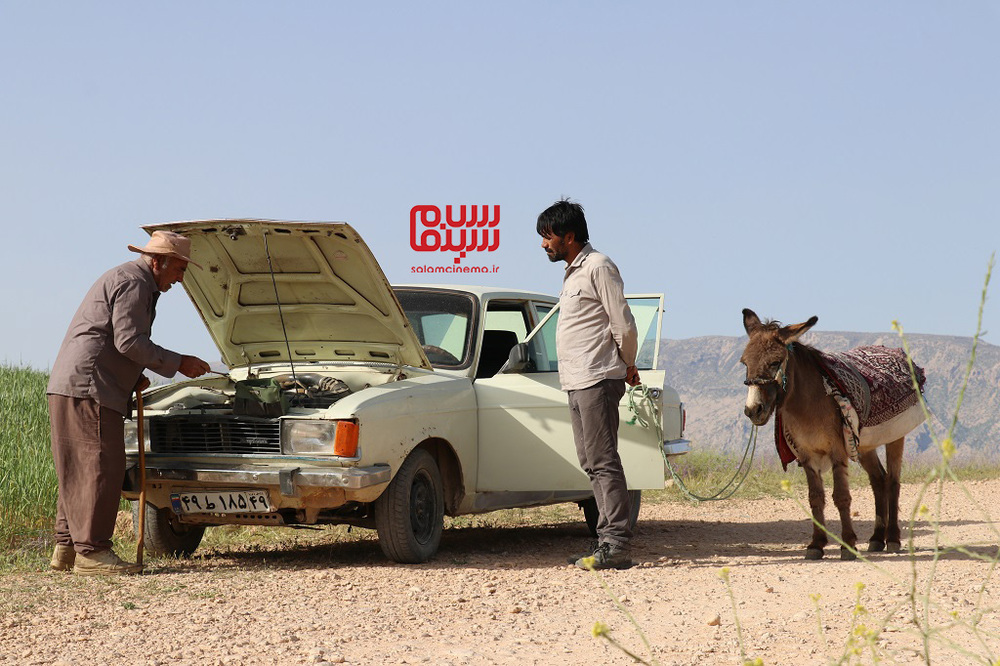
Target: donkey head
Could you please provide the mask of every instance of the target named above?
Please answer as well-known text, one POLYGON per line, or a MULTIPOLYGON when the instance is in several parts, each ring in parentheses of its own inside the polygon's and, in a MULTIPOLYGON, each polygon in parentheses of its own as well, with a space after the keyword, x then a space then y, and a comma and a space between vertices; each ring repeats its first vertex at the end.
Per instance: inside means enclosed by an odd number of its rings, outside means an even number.
POLYGON ((766 424, 777 405, 780 396, 787 391, 787 366, 790 354, 791 344, 818 322, 816 315, 801 324, 782 326, 776 321, 762 322, 751 309, 743 309, 743 323, 749 338, 740 360, 746 367, 746 379, 744 383, 749 387, 744 412, 754 425, 760 426, 766 424))

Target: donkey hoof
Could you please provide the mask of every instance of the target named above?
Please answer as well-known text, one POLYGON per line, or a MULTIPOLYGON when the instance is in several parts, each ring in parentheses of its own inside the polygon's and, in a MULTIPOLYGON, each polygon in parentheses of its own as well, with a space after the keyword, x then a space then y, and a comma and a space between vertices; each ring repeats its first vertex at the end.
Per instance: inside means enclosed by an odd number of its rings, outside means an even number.
POLYGON ((819 548, 807 548, 805 556, 805 559, 810 560, 819 560, 823 558, 823 549, 819 548))
POLYGON ((852 561, 857 559, 857 553, 853 550, 845 547, 841 547, 840 558, 844 561, 852 561))
POLYGON ((902 549, 901 543, 897 542, 887 542, 887 551, 891 553, 899 553, 902 549))
POLYGON ((886 543, 882 541, 874 540, 869 541, 868 550, 870 552, 882 552, 886 547, 886 543))

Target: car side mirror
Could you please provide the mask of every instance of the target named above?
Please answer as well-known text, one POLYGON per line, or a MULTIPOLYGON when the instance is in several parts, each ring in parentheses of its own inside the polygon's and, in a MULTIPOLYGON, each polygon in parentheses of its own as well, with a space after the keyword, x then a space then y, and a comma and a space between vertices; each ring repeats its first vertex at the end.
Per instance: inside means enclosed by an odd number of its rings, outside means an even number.
POLYGON ((515 344, 510 350, 508 359, 504 366, 500 370, 501 373, 508 374, 520 373, 528 366, 529 360, 528 351, 526 342, 515 344))

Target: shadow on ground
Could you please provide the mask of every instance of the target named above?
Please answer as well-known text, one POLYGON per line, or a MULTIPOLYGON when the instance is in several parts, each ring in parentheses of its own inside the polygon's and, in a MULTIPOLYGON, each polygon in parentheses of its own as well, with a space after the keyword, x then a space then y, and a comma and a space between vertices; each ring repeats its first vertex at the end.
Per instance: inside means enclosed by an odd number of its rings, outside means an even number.
MULTIPOLYGON (((328 569, 358 567, 381 567, 420 566, 430 570, 466 567, 474 569, 531 569, 566 566, 565 557, 584 548, 591 538, 583 523, 565 522, 527 526, 453 527, 445 530, 438 554, 432 561, 419 565, 403 565, 389 561, 382 553, 372 530, 357 529, 347 538, 324 537, 319 529, 316 538, 307 543, 209 548, 198 552, 193 559, 158 559, 150 563, 161 570, 177 572, 201 570, 205 568, 328 569)), ((751 566, 769 564, 776 560, 801 561, 811 532, 811 523, 805 519, 760 522, 643 520, 633 543, 633 560, 647 566, 719 567, 721 562, 751 566)), ((994 558, 998 552, 995 545, 979 545, 959 550, 941 548, 937 559, 994 558)), ((867 539, 874 527, 873 521, 857 520, 855 525, 862 554, 875 560, 907 557, 904 535, 904 553, 867 553, 867 539)), ((920 547, 912 555, 918 562, 935 557, 931 548, 920 547)), ((826 551, 826 560, 839 559, 839 546, 831 541, 826 551)), ((919 540, 931 535, 930 528, 917 528, 915 536, 919 540)), ((953 521, 942 526, 960 526, 977 521, 953 521)), ((839 534, 839 523, 831 521, 829 528, 839 534)))

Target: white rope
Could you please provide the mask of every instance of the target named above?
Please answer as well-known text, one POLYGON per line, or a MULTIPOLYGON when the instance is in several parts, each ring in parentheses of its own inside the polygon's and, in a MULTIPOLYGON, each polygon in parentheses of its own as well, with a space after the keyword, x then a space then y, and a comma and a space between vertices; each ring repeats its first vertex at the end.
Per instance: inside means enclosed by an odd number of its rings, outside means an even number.
POLYGON ((732 477, 720 489, 709 495, 703 496, 693 493, 678 475, 662 446, 663 441, 662 422, 658 401, 654 399, 649 388, 643 383, 628 389, 628 405, 633 417, 625 423, 632 425, 638 424, 642 427, 649 427, 649 423, 640 412, 641 407, 645 407, 651 416, 656 433, 662 457, 672 478, 686 497, 695 502, 729 499, 741 486, 749 474, 756 448, 757 427, 753 425, 740 462, 732 477), (635 394, 639 394, 638 400, 635 394))

